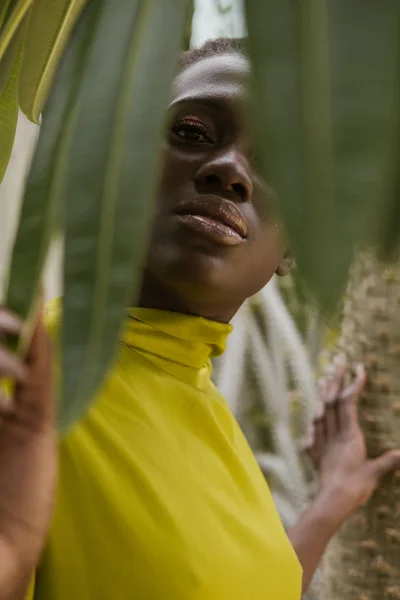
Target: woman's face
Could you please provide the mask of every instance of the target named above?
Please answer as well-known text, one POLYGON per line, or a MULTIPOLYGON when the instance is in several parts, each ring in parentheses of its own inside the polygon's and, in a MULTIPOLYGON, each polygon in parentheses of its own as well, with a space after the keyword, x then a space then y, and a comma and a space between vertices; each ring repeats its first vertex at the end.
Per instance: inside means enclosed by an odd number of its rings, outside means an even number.
POLYGON ((179 303, 180 307, 188 312, 219 320, 229 320, 247 297, 257 292, 269 281, 283 257, 285 251, 283 239, 271 210, 271 193, 256 171, 252 155, 248 121, 248 85, 249 66, 246 59, 237 54, 227 54, 200 60, 180 73, 174 83, 173 98, 168 113, 168 133, 164 145, 163 166, 146 269, 147 275, 179 303))

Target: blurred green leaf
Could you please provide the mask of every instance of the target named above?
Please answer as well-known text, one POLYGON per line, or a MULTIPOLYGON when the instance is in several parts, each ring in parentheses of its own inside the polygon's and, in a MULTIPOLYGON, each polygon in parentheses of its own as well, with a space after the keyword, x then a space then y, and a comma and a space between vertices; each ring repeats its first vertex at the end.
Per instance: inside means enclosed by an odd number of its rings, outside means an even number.
MULTIPOLYGON (((65 229, 64 287, 62 341, 63 372, 61 424, 64 428, 82 415, 102 380, 114 357, 126 307, 133 300, 140 275, 152 210, 152 202, 158 178, 159 154, 165 114, 171 86, 180 53, 189 2, 185 0, 119 1, 106 0, 96 2, 96 33, 87 56, 74 109, 75 118, 64 176, 63 190, 65 229)), ((60 78, 56 86, 64 85, 60 78)))
POLYGON ((185 29, 183 44, 183 50, 186 51, 190 49, 191 42, 192 36, 192 28, 193 18, 195 10, 195 4, 194 0, 190 0, 189 7, 187 11, 185 29))
POLYGON ((385 213, 376 221, 379 225, 378 238, 378 258, 383 262, 393 263, 399 261, 400 255, 400 181, 398 181, 396 186, 393 191, 392 198, 392 202, 387 204, 385 213))
POLYGON ((20 219, 13 250, 6 297, 6 305, 29 322, 31 313, 34 309, 34 302, 39 290, 43 268, 59 211, 59 206, 71 129, 74 120, 75 98, 83 60, 93 28, 93 17, 88 10, 75 31, 59 69, 56 79, 62 81, 62 85, 56 84, 45 113, 38 146, 35 154, 22 205, 20 219))
POLYGON ((9 10, 7 11, 9 2, 6 2, 7 6, 6 5, 7 18, 2 27, 0 33, 0 61, 2 60, 7 48, 19 26, 22 22, 30 7, 32 0, 16 0, 11 2, 9 10))
POLYGON ((29 119, 37 124, 48 94, 54 73, 73 26, 78 18, 87 0, 33 0, 25 41, 25 50, 21 69, 20 86, 20 106, 29 119))
POLYGON ((63 396, 61 422, 64 427, 81 415, 101 382, 114 356, 126 306, 132 301, 140 275, 151 214, 152 201, 158 177, 158 156, 166 107, 183 37, 188 0, 123 1, 117 4, 108 0, 101 3, 96 36, 88 58, 77 105, 77 118, 71 145, 66 176, 65 205, 66 233, 64 282, 65 286, 63 330, 63 396))
POLYGON ((0 138, 1 142, 0 147, 0 184, 4 176, 11 155, 18 119, 18 86, 22 53, 22 44, 20 42, 8 79, 0 96, 0 138))
POLYGON ((267 0, 247 0, 246 5, 250 50, 254 71, 253 83, 257 131, 256 143, 264 176, 277 191, 279 208, 284 218, 299 268, 323 308, 331 310, 342 293, 355 244, 364 238, 371 223, 392 197, 398 160, 400 51, 398 26, 400 6, 397 0, 388 0, 384 3, 340 0, 282 0, 278 3, 267 0))
POLYGON ((9 8, 11 4, 12 0, 2 0, 2 2, 0 6, 0 33, 6 19, 8 15, 9 8))
POLYGON ((399 202, 398 173, 399 164, 400 104, 400 3, 396 0, 386 0, 382 3, 368 2, 361 0, 337 0, 329 2, 329 29, 331 64, 332 109, 335 195, 335 246, 329 266, 333 262, 337 269, 344 270, 347 265, 346 257, 357 242, 385 242, 386 232, 383 224, 388 221, 397 223, 397 231, 400 231, 400 224, 393 209, 394 202, 399 202))
POLYGON ((20 46, 21 36, 25 28, 24 26, 24 22, 22 22, 19 27, 17 31, 13 37, 6 50, 2 60, 0 62, 0 94, 2 93, 9 79, 15 60, 16 55, 20 46))
POLYGON ((13 146, 17 123, 19 102, 18 97, 18 87, 22 56, 22 46, 21 39, 24 34, 26 21, 25 17, 29 7, 30 1, 11 0, 3 0, 0 9, 0 138, 1 142, 0 149, 0 184, 3 178, 7 168, 13 146))
POLYGON ((327 66, 326 29, 324 2, 309 0, 300 3, 296 0, 282 0, 278 3, 262 0, 248 0, 246 4, 250 52, 254 71, 253 82, 256 117, 256 147, 264 177, 277 191, 279 209, 285 220, 298 264, 306 280, 311 280, 318 293, 324 294, 324 269, 320 269, 320 256, 326 251, 329 240, 327 225, 332 215, 332 167, 331 158, 329 93, 326 70, 327 66))
POLYGON ((65 286, 62 334, 63 379, 60 419, 63 428, 83 414, 113 359, 126 306, 134 295, 144 254, 153 198, 158 177, 159 155, 166 106, 181 47, 189 4, 188 0, 120 1, 88 2, 62 60, 44 115, 41 133, 23 204, 21 219, 14 248, 10 273, 7 304, 19 314, 29 318, 37 295, 42 270, 60 207, 66 235, 64 273, 65 286))

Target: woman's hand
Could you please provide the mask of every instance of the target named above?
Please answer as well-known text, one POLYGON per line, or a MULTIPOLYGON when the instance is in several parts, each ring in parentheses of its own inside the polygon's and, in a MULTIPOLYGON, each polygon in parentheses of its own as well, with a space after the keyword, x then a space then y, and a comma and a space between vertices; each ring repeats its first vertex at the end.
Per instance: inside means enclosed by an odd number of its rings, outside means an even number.
POLYGON ((316 416, 310 431, 307 449, 315 467, 319 470, 320 483, 319 490, 313 503, 300 517, 297 523, 288 533, 303 569, 303 593, 307 589, 310 582, 328 543, 338 530, 346 518, 368 501, 384 476, 400 466, 400 451, 389 451, 373 461, 367 458, 364 437, 359 424, 357 404, 366 381, 366 373, 362 366, 357 367, 355 379, 349 387, 343 389, 343 383, 346 372, 345 364, 340 359, 335 362, 331 376, 319 381, 320 400, 316 416))
POLYGON ((16 382, 14 397, 10 400, 0 391, 0 599, 14 600, 23 596, 30 578, 39 560, 51 518, 56 480, 56 438, 55 434, 52 377, 52 356, 50 342, 44 330, 41 314, 37 324, 26 359, 22 362, 4 347, 5 334, 20 335, 22 325, 19 319, 0 307, 0 379, 9 378, 16 382))
POLYGON ((320 493, 326 498, 330 498, 331 510, 335 512, 338 521, 342 521, 368 501, 384 476, 400 466, 400 450, 390 451, 373 460, 368 460, 364 438, 358 419, 358 401, 366 382, 366 372, 361 364, 356 369, 356 376, 350 386, 344 389, 343 383, 346 372, 345 364, 339 357, 334 364, 331 376, 322 378, 319 382, 319 391, 320 401, 308 442, 308 452, 319 473, 320 485, 320 493))

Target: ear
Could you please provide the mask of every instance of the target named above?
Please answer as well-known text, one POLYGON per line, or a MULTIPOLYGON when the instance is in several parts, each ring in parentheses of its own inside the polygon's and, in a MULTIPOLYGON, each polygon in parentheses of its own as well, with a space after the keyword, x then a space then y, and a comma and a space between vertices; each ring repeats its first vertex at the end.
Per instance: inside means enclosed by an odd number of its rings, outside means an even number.
POLYGON ((287 275, 290 271, 294 262, 294 258, 290 250, 285 253, 285 254, 281 260, 276 270, 276 274, 279 276, 283 276, 287 275))

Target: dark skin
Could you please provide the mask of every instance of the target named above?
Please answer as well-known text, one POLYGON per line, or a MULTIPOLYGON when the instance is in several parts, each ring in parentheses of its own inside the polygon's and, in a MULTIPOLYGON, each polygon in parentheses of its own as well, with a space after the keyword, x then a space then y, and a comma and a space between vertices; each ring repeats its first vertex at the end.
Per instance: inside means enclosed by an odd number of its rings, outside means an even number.
MULTIPOLYGON (((176 78, 169 116, 169 131, 164 150, 164 166, 141 299, 142 306, 193 314, 224 322, 229 321, 247 297, 261 289, 276 271, 282 275, 289 269, 291 260, 281 230, 272 212, 272 195, 254 168, 246 120, 248 64, 244 58, 234 55, 206 59, 189 67, 176 78), (207 202, 211 202, 220 219, 228 219, 241 233, 195 211, 208 212, 207 202), (182 218, 176 214, 177 208, 188 202, 192 210, 182 218)), ((22 325, 20 320, 0 307, 0 376, 13 379, 17 383, 12 405, 0 394, 0 600, 23 600, 30 575, 38 565, 50 523, 56 485, 56 439, 54 421, 52 376, 52 352, 40 315, 26 360, 22 362, 10 354, 1 343, 4 334, 19 335, 22 325)), ((400 452, 389 452, 375 460, 367 460, 364 439, 357 419, 357 403, 366 379, 363 368, 359 367, 351 387, 343 389, 345 366, 339 361, 332 376, 320 386, 321 403, 308 440, 308 451, 320 475, 320 489, 314 502, 288 534, 303 567, 303 591, 307 588, 327 544, 345 519, 368 500, 385 475, 400 465, 400 452)))
POLYGON ((278 269, 282 274, 287 271, 291 261, 279 226, 271 211, 272 194, 255 170, 251 156, 250 141, 246 125, 248 62, 238 55, 226 55, 205 59, 191 66, 180 74, 175 81, 173 101, 168 112, 169 131, 164 150, 164 165, 141 301, 143 305, 200 315, 214 320, 228 322, 247 298, 261 289, 278 269), (206 195, 214 195, 229 200, 237 205, 247 223, 248 233, 245 243, 234 246, 225 246, 213 243, 181 225, 174 217, 175 208, 189 199, 194 201, 206 195))

